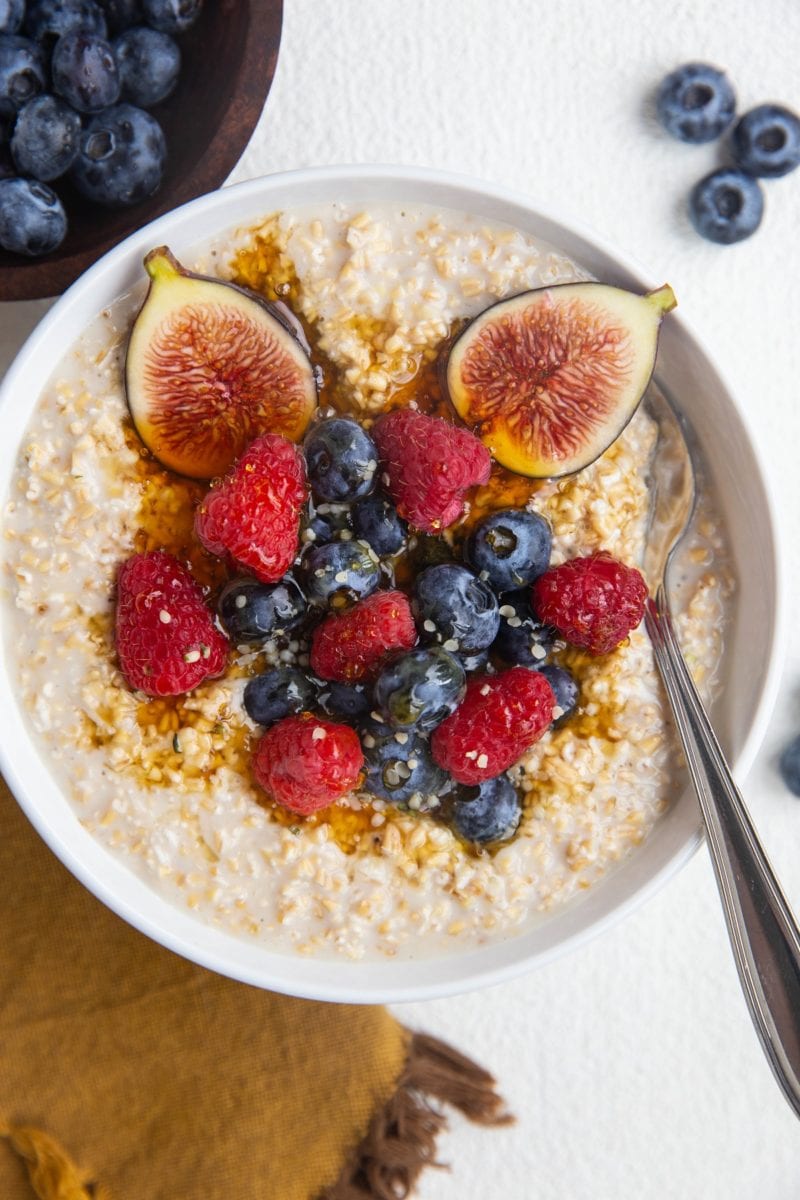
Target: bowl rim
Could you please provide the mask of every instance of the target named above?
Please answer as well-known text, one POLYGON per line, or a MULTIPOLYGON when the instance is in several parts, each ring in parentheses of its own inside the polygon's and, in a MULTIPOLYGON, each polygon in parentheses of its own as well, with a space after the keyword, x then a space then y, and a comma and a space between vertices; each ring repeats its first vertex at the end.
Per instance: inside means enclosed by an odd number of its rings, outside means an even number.
MULTIPOLYGON (((704 839, 698 809, 696 829, 660 867, 607 912, 548 947, 497 966, 468 965, 477 948, 437 957, 455 969, 430 982, 384 985, 359 982, 365 962, 318 958, 336 973, 349 973, 347 980, 299 981, 292 972, 300 957, 285 951, 269 953, 282 967, 262 971, 237 960, 236 953, 224 954, 189 940, 181 931, 165 927, 142 913, 106 879, 99 876, 67 839, 50 823, 18 772, 12 748, 0 739, 0 769, 21 808, 49 847, 79 881, 131 926, 191 961, 248 984, 311 999, 350 1003, 382 1003, 427 1000, 500 984, 560 957, 607 931, 651 898, 692 858, 704 839)), ((288 186, 328 185, 333 197, 337 183, 390 184, 441 187, 491 202, 520 207, 532 220, 564 231, 569 241, 580 240, 644 286, 648 272, 562 205, 557 211, 519 190, 461 173, 417 166, 344 164, 336 166, 305 168, 262 176, 200 196, 160 216, 109 250, 68 288, 29 335, 0 383, 0 408, 11 396, 30 359, 46 347, 51 333, 107 273, 148 246, 168 239, 162 230, 186 229, 195 213, 223 213, 239 200, 264 196, 265 212, 272 192, 288 186)), ((742 744, 733 761, 734 774, 740 783, 752 765, 767 728, 780 684, 786 617, 781 527, 769 477, 748 417, 736 399, 736 392, 703 342, 678 310, 670 315, 670 322, 680 328, 680 336, 703 358, 741 424, 757 470, 769 537, 768 555, 775 586, 766 671, 742 744)), ((166 900, 178 926, 179 906, 166 900)), ((402 960, 411 976, 417 960, 402 960)), ((224 939, 232 945, 243 940, 232 934, 224 939)), ((103 847, 111 863, 122 864, 103 847)), ((64 804, 75 813, 62 791, 64 804)), ((457 208, 456 198, 446 206, 457 208)))

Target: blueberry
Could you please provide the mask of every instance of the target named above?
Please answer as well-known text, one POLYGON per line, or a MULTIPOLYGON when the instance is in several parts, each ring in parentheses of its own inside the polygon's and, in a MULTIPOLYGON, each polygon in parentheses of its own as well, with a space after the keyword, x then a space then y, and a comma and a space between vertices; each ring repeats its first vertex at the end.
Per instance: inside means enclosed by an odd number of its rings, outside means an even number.
POLYGON ((289 574, 276 584, 268 585, 249 577, 235 578, 224 587, 218 599, 217 610, 222 624, 231 640, 237 643, 257 643, 297 627, 305 618, 307 606, 305 598, 299 586, 289 574))
POLYGON ((399 553, 405 544, 408 533, 408 525, 400 516, 391 501, 382 495, 375 493, 360 500, 353 508, 353 525, 358 537, 368 543, 379 557, 388 557, 399 553))
POLYGON ((0 181, 0 246, 9 251, 32 257, 43 255, 53 251, 62 243, 67 231, 67 221, 65 211, 57 195, 48 187, 40 182, 15 178, 8 178, 0 181))
POLYGON ((152 28, 171 35, 182 33, 188 30, 199 17, 202 7, 202 0, 142 0, 144 15, 146 21, 152 28))
POLYGON ((79 115, 61 98, 49 95, 40 95, 28 102, 18 115, 11 144, 14 160, 20 173, 45 182, 57 178, 68 170, 78 153, 81 124, 79 115))
POLYGON ((96 113, 114 104, 120 96, 120 80, 118 68, 111 45, 103 38, 79 28, 59 38, 54 49, 51 64, 53 89, 78 111, 82 113, 96 113))
POLYGON ((141 107, 149 107, 162 101, 171 94, 177 83, 181 65, 181 52, 176 42, 168 35, 146 27, 136 27, 123 32, 112 45, 119 71, 123 98, 141 107))
POLYGON ((495 591, 505 591, 521 587, 532 582, 548 568, 550 559, 552 540, 550 526, 544 518, 535 513, 517 509, 505 509, 493 513, 478 524, 468 537, 464 550, 464 559, 495 591))
POLYGON ((787 787, 793 794, 800 796, 800 734, 785 748, 780 760, 780 770, 783 780, 787 787))
POLYGON ((32 41, 12 34, 0 34, 0 118, 14 118, 16 113, 33 97, 44 91, 46 84, 46 68, 45 57, 40 47, 32 41))
POLYGON ((97 0, 104 12, 109 29, 112 34, 117 34, 135 25, 141 24, 144 19, 141 7, 140 0, 97 0))
POLYGON ((752 176, 772 178, 782 176, 794 170, 800 163, 800 118, 793 112, 783 107, 772 104, 764 104, 749 111, 738 121, 731 134, 731 148, 734 159, 745 172, 752 176))
POLYGON ((522 806, 517 791, 507 776, 501 775, 485 781, 475 787, 460 787, 451 808, 451 820, 457 832, 467 841, 481 845, 510 839, 517 830, 522 814, 522 806))
POLYGON ((377 449, 372 439, 358 423, 350 418, 334 417, 317 423, 305 438, 304 447, 310 485, 315 496, 322 501, 339 502, 354 500, 369 493, 373 488, 378 459, 377 449))
POLYGON ((323 605, 344 596, 355 599, 368 595, 376 589, 380 582, 380 570, 364 543, 356 541, 340 541, 318 546, 314 546, 303 555, 303 566, 307 596, 312 602, 323 605))
POLYGON ((381 799, 420 811, 427 811, 438 806, 439 795, 447 786, 449 776, 433 761, 427 740, 415 731, 405 732, 393 732, 388 736, 377 738, 368 735, 363 742, 366 771, 364 789, 381 799))
POLYGON ((554 720, 553 724, 554 728, 558 728, 568 720, 577 707, 579 695, 579 686, 573 675, 565 668, 553 664, 549 664, 539 668, 540 674, 547 679, 554 693, 557 707, 562 710, 561 715, 554 720))
POLYGON ((450 563, 427 568, 417 578, 415 584, 415 598, 412 603, 423 640, 442 642, 446 649, 455 653, 471 653, 489 646, 496 637, 500 622, 497 599, 490 587, 465 568, 456 564, 450 563))
POLYGON ((498 633, 492 648, 508 664, 536 668, 541 666, 552 648, 556 635, 552 628, 541 623, 534 615, 529 602, 528 591, 506 594, 500 607, 500 623, 498 633))
POLYGON ((349 721, 356 721, 368 714, 372 705, 371 696, 363 684, 349 685, 334 681, 328 681, 320 685, 319 703, 326 715, 349 721))
POLYGON ((0 0, 0 33, 14 34, 20 28, 25 11, 25 0, 0 0))
POLYGON ((757 181, 742 171, 724 167, 708 175, 697 183, 690 194, 689 203, 689 214, 694 227, 703 237, 721 244, 731 244, 749 237, 758 227, 762 219, 764 203, 762 191, 757 181))
POLYGON ((317 687, 313 680, 300 670, 281 666, 250 679, 244 688, 243 703, 248 716, 257 724, 267 726, 288 716, 312 709, 315 705, 317 697, 317 687))
POLYGON ((137 203, 153 194, 160 187, 166 156, 166 144, 160 125, 149 113, 128 104, 120 104, 94 116, 86 125, 81 140, 80 151, 71 171, 71 178, 78 190, 88 199, 110 207, 126 206, 137 203))
POLYGON ((696 144, 708 142, 718 137, 733 119, 735 112, 735 94, 725 74, 713 66, 701 63, 689 63, 679 68, 666 77, 660 85, 656 101, 659 120, 668 132, 682 141, 696 144))
POLYGON ((376 708, 388 723, 394 727, 404 729, 415 727, 421 731, 430 731, 443 721, 460 703, 466 689, 466 676, 462 666, 455 657, 440 647, 430 647, 412 651, 397 658, 383 669, 375 682, 374 693, 376 708))
POLYGON ((103 12, 94 0, 35 0, 27 6, 25 26, 28 35, 44 45, 48 51, 60 37, 77 29, 81 29, 98 37, 105 39, 108 33, 107 25, 103 12))
POLYGON ((9 145, 0 142, 0 180, 15 177, 17 173, 15 165, 12 158, 9 145))
MULTIPOLYGON (((303 528, 302 540, 320 545, 340 539, 342 533, 352 533, 352 513, 349 505, 325 503, 317 505, 309 501, 303 528)), ((350 540, 346 537, 340 540, 350 540)))

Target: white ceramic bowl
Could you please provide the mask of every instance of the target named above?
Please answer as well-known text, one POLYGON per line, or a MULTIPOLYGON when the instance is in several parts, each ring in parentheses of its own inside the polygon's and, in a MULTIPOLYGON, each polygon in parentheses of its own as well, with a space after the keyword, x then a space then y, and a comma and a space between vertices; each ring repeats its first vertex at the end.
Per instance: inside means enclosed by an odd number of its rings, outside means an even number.
MULTIPOLYGON (((84 831, 40 757, 3 664, 0 668, 0 767, 28 817, 62 862, 96 895, 130 923, 173 950, 216 971, 256 985, 301 996, 347 1002, 375 1002, 424 999, 496 983, 555 957, 603 930, 640 904, 686 863, 701 842, 699 813, 693 795, 679 795, 644 845, 584 897, 524 931, 483 948, 413 961, 330 961, 278 953, 213 929, 166 901, 84 831)), ((178 253, 218 232, 273 210, 317 203, 398 201, 446 206, 507 223, 554 244, 601 280, 642 291, 664 280, 645 277, 623 257, 573 221, 533 207, 525 197, 502 188, 435 171, 389 167, 340 167, 293 172, 260 179, 204 196, 160 218, 110 251, 69 289, 32 334, 7 375, 0 393, 0 494, 5 495, 26 424, 53 368, 97 312, 140 280, 143 252, 166 242, 178 253)), ((695 430, 706 457, 735 556, 739 579, 734 628, 726 648, 723 695, 714 715, 719 734, 740 779, 749 767, 763 735, 777 686, 780 635, 779 566, 775 524, 763 473, 731 391, 678 311, 664 323, 657 374, 668 393, 678 399, 695 430)), ((680 278, 670 280, 680 296, 680 278)))

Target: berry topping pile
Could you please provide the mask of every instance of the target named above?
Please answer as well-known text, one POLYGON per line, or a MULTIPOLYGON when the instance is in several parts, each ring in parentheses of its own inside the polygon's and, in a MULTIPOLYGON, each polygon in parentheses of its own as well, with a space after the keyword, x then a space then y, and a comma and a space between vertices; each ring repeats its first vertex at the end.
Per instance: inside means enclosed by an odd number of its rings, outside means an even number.
POLYGON ((127 207, 147 198, 159 190, 168 156, 162 125, 146 110, 168 98, 177 86, 181 69, 181 48, 174 38, 188 31, 200 15, 203 0, 39 0, 0 0, 0 158, 10 148, 8 170, 0 171, 0 248, 32 258, 56 251, 66 235, 68 222, 63 202, 53 187, 66 180, 84 199, 106 207, 127 207))
POLYGON ((646 591, 640 572, 603 552, 551 566, 552 530, 531 499, 518 508, 485 502, 493 464, 485 444, 465 427, 413 408, 397 408, 374 421, 322 412, 299 431, 302 444, 272 432, 257 436, 196 503, 193 534, 216 568, 215 620, 202 591, 183 567, 162 551, 132 558, 120 572, 116 643, 120 665, 130 686, 152 695, 182 694, 224 670, 231 643, 231 672, 246 676, 238 698, 252 745, 252 775, 269 802, 303 816, 344 800, 351 792, 447 823, 461 840, 481 847, 512 838, 524 816, 513 770, 541 737, 567 723, 581 707, 580 683, 563 659, 569 643, 598 656, 612 652, 641 620, 646 591))

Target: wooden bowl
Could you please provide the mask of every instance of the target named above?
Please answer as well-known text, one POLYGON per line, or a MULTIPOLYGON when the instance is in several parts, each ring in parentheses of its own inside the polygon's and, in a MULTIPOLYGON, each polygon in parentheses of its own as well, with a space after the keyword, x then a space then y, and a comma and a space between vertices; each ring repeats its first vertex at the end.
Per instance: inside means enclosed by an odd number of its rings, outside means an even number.
POLYGON ((43 298, 60 294, 87 268, 114 245, 161 214, 220 186, 238 161, 261 114, 275 72, 281 33, 283 0, 207 0, 196 26, 179 38, 183 60, 181 76, 175 93, 151 111, 163 127, 169 152, 163 181, 157 193, 146 201, 126 209, 108 209, 86 201, 63 179, 52 183, 66 207, 69 225, 66 239, 54 253, 32 260, 0 250, 0 301, 43 298))

